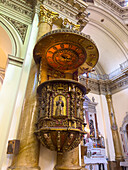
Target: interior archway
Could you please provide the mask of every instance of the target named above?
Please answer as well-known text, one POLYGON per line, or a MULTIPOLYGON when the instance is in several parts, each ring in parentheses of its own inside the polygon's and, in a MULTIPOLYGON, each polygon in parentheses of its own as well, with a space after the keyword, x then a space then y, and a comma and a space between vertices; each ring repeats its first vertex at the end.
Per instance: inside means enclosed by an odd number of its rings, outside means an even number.
POLYGON ((1 90, 1 86, 2 86, 5 74, 5 72, 7 64, 8 58, 8 54, 11 54, 12 52, 12 44, 9 36, 7 32, 0 26, 0 38, 1 36, 0 41, 0 88, 1 90))

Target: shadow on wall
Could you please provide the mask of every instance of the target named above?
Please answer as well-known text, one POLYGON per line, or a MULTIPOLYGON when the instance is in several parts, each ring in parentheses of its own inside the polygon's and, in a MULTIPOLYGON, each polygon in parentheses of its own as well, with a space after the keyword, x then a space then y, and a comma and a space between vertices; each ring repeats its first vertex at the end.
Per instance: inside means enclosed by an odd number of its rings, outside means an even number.
POLYGON ((44 170, 56 170, 54 168, 56 164, 57 156, 57 152, 56 151, 52 151, 46 148, 41 145, 40 147, 40 151, 39 164, 40 168, 44 170))

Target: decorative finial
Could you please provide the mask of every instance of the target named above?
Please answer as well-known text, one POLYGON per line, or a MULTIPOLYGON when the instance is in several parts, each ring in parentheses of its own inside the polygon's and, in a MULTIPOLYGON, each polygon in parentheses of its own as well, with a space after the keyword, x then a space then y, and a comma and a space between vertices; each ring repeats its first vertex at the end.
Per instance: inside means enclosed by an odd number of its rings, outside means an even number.
POLYGON ((75 30, 79 31, 80 29, 80 25, 76 25, 71 22, 66 18, 66 20, 65 18, 63 24, 64 28, 75 30))

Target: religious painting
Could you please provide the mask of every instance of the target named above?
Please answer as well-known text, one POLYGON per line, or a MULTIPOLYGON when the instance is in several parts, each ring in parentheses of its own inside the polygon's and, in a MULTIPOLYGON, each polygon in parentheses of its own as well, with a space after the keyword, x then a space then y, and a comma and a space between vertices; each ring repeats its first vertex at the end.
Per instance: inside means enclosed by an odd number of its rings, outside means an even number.
POLYGON ((94 124, 93 120, 90 120, 89 122, 90 134, 90 135, 94 137, 95 135, 94 124))
POLYGON ((20 141, 18 140, 10 140, 9 142, 8 140, 7 154, 18 154, 20 145, 20 141))
POLYGON ((55 97, 54 100, 53 113, 54 116, 66 116, 66 100, 64 96, 63 95, 59 95, 55 97))

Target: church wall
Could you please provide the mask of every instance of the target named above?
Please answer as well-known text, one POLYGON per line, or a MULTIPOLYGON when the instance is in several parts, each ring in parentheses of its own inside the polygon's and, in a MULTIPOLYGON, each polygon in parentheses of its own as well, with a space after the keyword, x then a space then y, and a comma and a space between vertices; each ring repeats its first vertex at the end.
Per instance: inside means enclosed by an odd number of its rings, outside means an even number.
POLYGON ((46 148, 41 145, 40 148, 40 154, 39 161, 39 165, 41 169, 42 170, 54 170, 55 164, 56 166, 57 152, 53 151, 50 150, 46 148))
POLYGON ((114 108, 115 112, 116 120, 118 128, 119 133, 120 135, 120 128, 122 125, 123 120, 126 115, 126 112, 128 112, 128 88, 126 89, 125 89, 117 93, 116 93, 112 96, 114 108))
POLYGON ((0 136, 2 140, 1 139, 0 152, 1 164, 2 164, 6 155, 7 143, 8 134, 10 129, 10 125, 12 120, 14 106, 16 99, 17 92, 20 78, 21 70, 21 69, 22 68, 10 65, 9 65, 6 71, 6 73, 2 89, 0 93, 0 121, 1 119, 0 126, 0 136))
POLYGON ((115 159, 115 154, 113 142, 111 130, 109 116, 107 105, 106 99, 104 95, 99 95, 91 93, 90 92, 87 96, 91 99, 93 97, 95 98, 95 102, 98 103, 96 107, 97 119, 99 131, 103 136, 105 140, 106 154, 106 155, 110 161, 114 161, 115 159))

